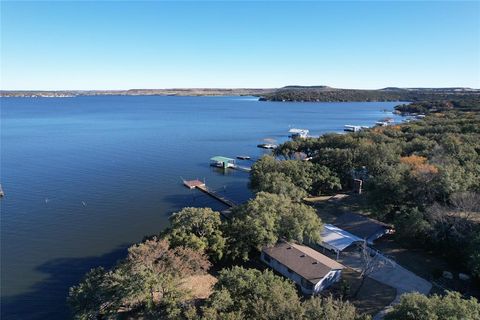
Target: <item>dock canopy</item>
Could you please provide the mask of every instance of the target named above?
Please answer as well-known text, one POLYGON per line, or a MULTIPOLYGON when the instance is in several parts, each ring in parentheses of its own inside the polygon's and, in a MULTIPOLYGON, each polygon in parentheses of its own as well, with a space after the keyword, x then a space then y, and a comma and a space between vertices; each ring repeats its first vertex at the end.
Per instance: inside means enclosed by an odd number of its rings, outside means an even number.
POLYGON ((291 133, 291 137, 294 138, 298 137, 303 138, 309 137, 308 136, 309 130, 305 129, 301 129, 293 128, 289 130, 289 133, 291 133))
POLYGON ((304 134, 302 133, 308 134, 309 132, 309 130, 307 129, 301 129, 293 128, 289 130, 289 133, 296 134, 304 134))
POLYGON ((363 239, 333 225, 329 224, 325 224, 323 230, 321 234, 322 240, 322 246, 330 250, 332 250, 338 253, 342 251, 351 245, 355 243, 362 243, 363 239))
POLYGON ((235 161, 234 159, 221 156, 216 156, 209 159, 213 162, 212 163, 211 165, 217 167, 226 169, 227 168, 235 168, 235 161))
POLYGON ((221 156, 215 156, 210 159, 211 161, 220 162, 233 162, 236 160, 234 159, 221 156))

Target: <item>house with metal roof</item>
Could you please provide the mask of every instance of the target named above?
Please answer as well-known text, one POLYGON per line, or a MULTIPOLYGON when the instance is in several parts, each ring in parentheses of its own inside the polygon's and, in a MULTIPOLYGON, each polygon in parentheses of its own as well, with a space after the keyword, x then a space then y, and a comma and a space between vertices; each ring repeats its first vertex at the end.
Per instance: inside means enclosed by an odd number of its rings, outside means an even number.
POLYGON ((318 293, 341 279, 341 272, 344 266, 313 249, 306 246, 285 242, 281 242, 272 247, 265 247, 261 253, 261 260, 266 264, 284 276, 292 280, 300 287, 302 292, 309 295, 318 293))

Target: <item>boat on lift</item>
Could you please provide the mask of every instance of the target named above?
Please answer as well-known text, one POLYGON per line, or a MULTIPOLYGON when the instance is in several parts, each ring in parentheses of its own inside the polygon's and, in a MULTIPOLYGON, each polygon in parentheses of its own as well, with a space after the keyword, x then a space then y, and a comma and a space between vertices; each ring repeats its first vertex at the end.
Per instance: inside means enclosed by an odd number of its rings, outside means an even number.
POLYGON ((258 148, 269 149, 274 149, 278 147, 276 144, 266 143, 261 144, 257 145, 258 148))
POLYGON ((289 137, 293 139, 298 138, 307 138, 308 136, 309 130, 307 129, 301 129, 293 128, 289 130, 290 135, 289 137))

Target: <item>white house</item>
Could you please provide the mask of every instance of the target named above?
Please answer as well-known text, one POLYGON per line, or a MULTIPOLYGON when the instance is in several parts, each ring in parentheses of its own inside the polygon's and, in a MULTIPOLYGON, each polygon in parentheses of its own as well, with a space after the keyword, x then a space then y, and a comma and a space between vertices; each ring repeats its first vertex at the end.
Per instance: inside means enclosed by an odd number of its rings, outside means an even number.
POLYGON ((261 256, 261 260, 275 270, 284 276, 292 280, 299 285, 304 294, 315 294, 320 292, 334 283, 340 280, 342 270, 344 266, 322 254, 306 246, 286 242, 282 242, 272 247, 267 247, 262 250, 261 256))

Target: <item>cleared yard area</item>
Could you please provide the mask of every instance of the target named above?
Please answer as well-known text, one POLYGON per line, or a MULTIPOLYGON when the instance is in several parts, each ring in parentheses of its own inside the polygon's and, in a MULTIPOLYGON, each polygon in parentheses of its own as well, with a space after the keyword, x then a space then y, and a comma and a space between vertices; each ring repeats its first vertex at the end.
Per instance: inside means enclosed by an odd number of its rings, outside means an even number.
MULTIPOLYGON (((371 278, 367 278, 357 296, 356 298, 352 296, 356 291, 361 282, 360 273, 350 268, 345 268, 342 272, 342 278, 343 282, 349 285, 349 289, 344 299, 353 303, 360 312, 374 315, 387 306, 396 298, 396 289, 371 278)), ((342 282, 339 282, 327 290, 326 294, 331 293, 337 297, 342 297, 342 282)))

